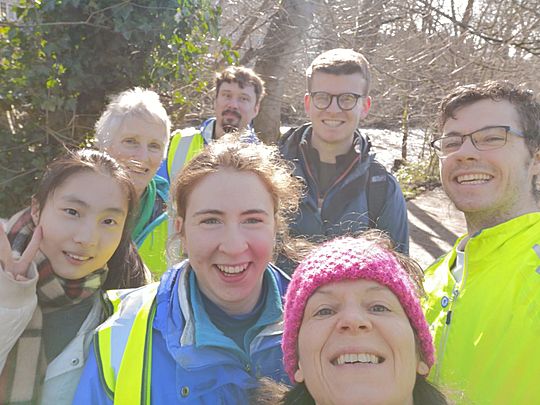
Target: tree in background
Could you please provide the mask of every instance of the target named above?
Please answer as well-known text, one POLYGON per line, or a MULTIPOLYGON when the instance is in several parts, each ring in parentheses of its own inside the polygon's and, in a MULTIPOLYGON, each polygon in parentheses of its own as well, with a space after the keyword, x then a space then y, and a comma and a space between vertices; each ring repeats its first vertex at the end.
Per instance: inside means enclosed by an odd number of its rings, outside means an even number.
MULTIPOLYGON (((14 22, 0 22, 0 217, 6 217, 28 204, 35 180, 47 163, 64 150, 65 146, 76 147, 86 145, 93 132, 93 126, 105 104, 107 96, 134 86, 150 87, 163 95, 170 111, 178 118, 191 109, 189 92, 201 91, 205 84, 197 77, 208 51, 208 38, 217 36, 218 9, 213 7, 205 0, 147 0, 143 2, 104 0, 44 0, 40 1, 22 1, 18 13, 19 19, 14 22)), ((224 56, 232 62, 230 54, 225 51, 224 56)))
MULTIPOLYGON (((237 63, 255 68, 268 82, 268 94, 255 126, 268 144, 276 140, 278 123, 295 125, 305 121, 303 98, 305 90, 305 69, 318 54, 333 47, 352 48, 365 54, 373 66, 373 107, 363 125, 402 131, 402 160, 411 158, 407 145, 410 128, 422 129, 426 140, 432 135, 434 116, 439 100, 455 85, 494 79, 507 79, 540 92, 540 13, 535 0, 213 0, 217 8, 208 5, 209 0, 146 0, 142 2, 103 0, 40 0, 35 6, 21 9, 21 20, 14 24, 0 22, 0 216, 6 216, 28 203, 34 180, 46 163, 62 149, 62 143, 78 146, 86 143, 94 123, 105 103, 105 96, 135 85, 151 87, 162 95, 176 129, 195 124, 213 114, 213 74, 227 65, 237 63)), ((435 164, 426 147, 422 158, 435 164)))
MULTIPOLYGON (((374 104, 364 125, 402 130, 405 136, 410 127, 423 128, 429 136, 438 101, 452 88, 459 84, 495 79, 507 79, 539 91, 540 71, 537 67, 540 54, 540 13, 537 0, 335 0, 331 1, 311 0, 236 0, 221 2, 224 11, 221 19, 222 35, 230 38, 243 63, 259 66, 269 65, 280 72, 271 79, 280 81, 279 86, 270 87, 267 98, 275 104, 281 102, 281 109, 277 108, 265 112, 264 122, 279 122, 280 118, 288 124, 295 124, 305 119, 303 112, 304 75, 306 67, 320 52, 337 47, 352 48, 365 54, 372 64, 374 72, 373 94, 374 104), (309 9, 308 18, 297 20, 303 12, 296 12, 297 22, 295 28, 291 13, 287 17, 288 10, 302 10, 309 9), (279 42, 287 40, 287 47, 279 53, 279 42)), ((276 135, 272 127, 266 125, 257 127, 261 132, 276 135)), ((266 74, 261 68, 257 73, 266 74)))

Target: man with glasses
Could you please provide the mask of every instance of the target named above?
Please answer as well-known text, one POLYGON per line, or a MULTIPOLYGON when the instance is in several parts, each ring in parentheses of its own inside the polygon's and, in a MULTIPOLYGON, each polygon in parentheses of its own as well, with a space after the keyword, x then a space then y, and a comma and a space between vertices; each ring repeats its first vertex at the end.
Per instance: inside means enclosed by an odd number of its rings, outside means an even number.
POLYGON ((456 403, 487 404, 532 404, 540 401, 540 246, 540 213, 538 209, 540 161, 540 104, 530 91, 521 90, 506 82, 488 82, 483 84, 458 87, 441 102, 439 123, 440 135, 431 143, 440 159, 440 172, 443 188, 458 209, 465 213, 467 233, 458 239, 453 249, 426 270, 425 288, 428 296, 425 303, 426 315, 434 333, 437 352, 437 361, 430 377, 447 390, 464 395, 456 403))
POLYGON ((406 206, 400 187, 394 178, 375 160, 368 137, 361 134, 357 128, 361 119, 366 117, 371 106, 369 65, 364 56, 350 49, 333 49, 318 56, 306 71, 307 91, 304 100, 305 110, 311 122, 289 131, 280 139, 279 145, 282 155, 295 164, 295 174, 304 179, 307 189, 296 218, 291 225, 292 234, 308 237, 312 241, 321 241, 345 234, 353 234, 369 228, 378 228, 388 233, 401 252, 408 253, 408 230, 406 206))

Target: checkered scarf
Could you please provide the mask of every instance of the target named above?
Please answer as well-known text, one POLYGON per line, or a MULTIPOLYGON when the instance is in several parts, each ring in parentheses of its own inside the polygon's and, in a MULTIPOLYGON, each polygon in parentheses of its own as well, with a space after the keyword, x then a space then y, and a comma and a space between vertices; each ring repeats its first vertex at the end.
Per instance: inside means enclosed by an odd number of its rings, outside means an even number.
MULTIPOLYGON (((0 375, 0 404, 34 404, 38 402, 47 367, 42 338, 42 331, 43 313, 48 313, 70 305, 74 305, 91 296, 99 291, 107 276, 107 268, 96 271, 84 278, 77 280, 67 280, 55 275, 49 261, 39 250, 34 260, 39 274, 37 285, 38 304, 30 322, 8 355, 5 366, 0 375)), ((22 254, 29 242, 34 230, 34 225, 31 218, 30 209, 26 209, 13 216, 7 224, 6 231, 14 253, 22 254)))

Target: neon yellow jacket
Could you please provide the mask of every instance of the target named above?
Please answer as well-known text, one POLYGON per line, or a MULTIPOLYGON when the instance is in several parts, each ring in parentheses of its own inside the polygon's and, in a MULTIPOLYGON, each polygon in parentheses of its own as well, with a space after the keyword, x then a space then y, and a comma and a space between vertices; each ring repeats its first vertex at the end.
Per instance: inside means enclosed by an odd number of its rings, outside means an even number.
POLYGON ((425 287, 428 297, 424 307, 428 321, 431 325, 437 352, 437 360, 430 376, 435 383, 455 394, 458 404, 527 405, 540 403, 540 212, 521 216, 494 227, 485 229, 470 238, 465 248, 463 278, 461 283, 456 283, 450 271, 456 260, 456 246, 463 237, 459 239, 453 249, 427 269, 425 287))

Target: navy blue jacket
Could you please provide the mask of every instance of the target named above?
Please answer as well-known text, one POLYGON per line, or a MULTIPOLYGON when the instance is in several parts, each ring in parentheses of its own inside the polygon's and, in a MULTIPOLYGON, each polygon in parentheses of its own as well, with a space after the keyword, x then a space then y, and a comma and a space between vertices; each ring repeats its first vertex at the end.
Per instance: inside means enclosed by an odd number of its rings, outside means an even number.
MULTIPOLYGON (((317 173, 313 163, 309 161, 309 143, 312 128, 310 123, 297 128, 293 128, 283 135, 279 142, 279 149, 284 158, 294 163, 294 175, 300 177, 307 187, 306 193, 302 199, 299 212, 290 226, 291 234, 304 236, 315 242, 319 242, 343 235, 353 235, 369 228, 368 208, 366 191, 369 167, 375 156, 371 153, 369 140, 356 131, 353 139, 354 158, 328 189, 325 195, 319 198, 319 187, 315 173, 317 173)), ((409 245, 408 224, 406 203, 398 183, 391 174, 387 172, 388 178, 387 195, 375 228, 385 231, 395 243, 399 252, 408 253, 409 245)))

